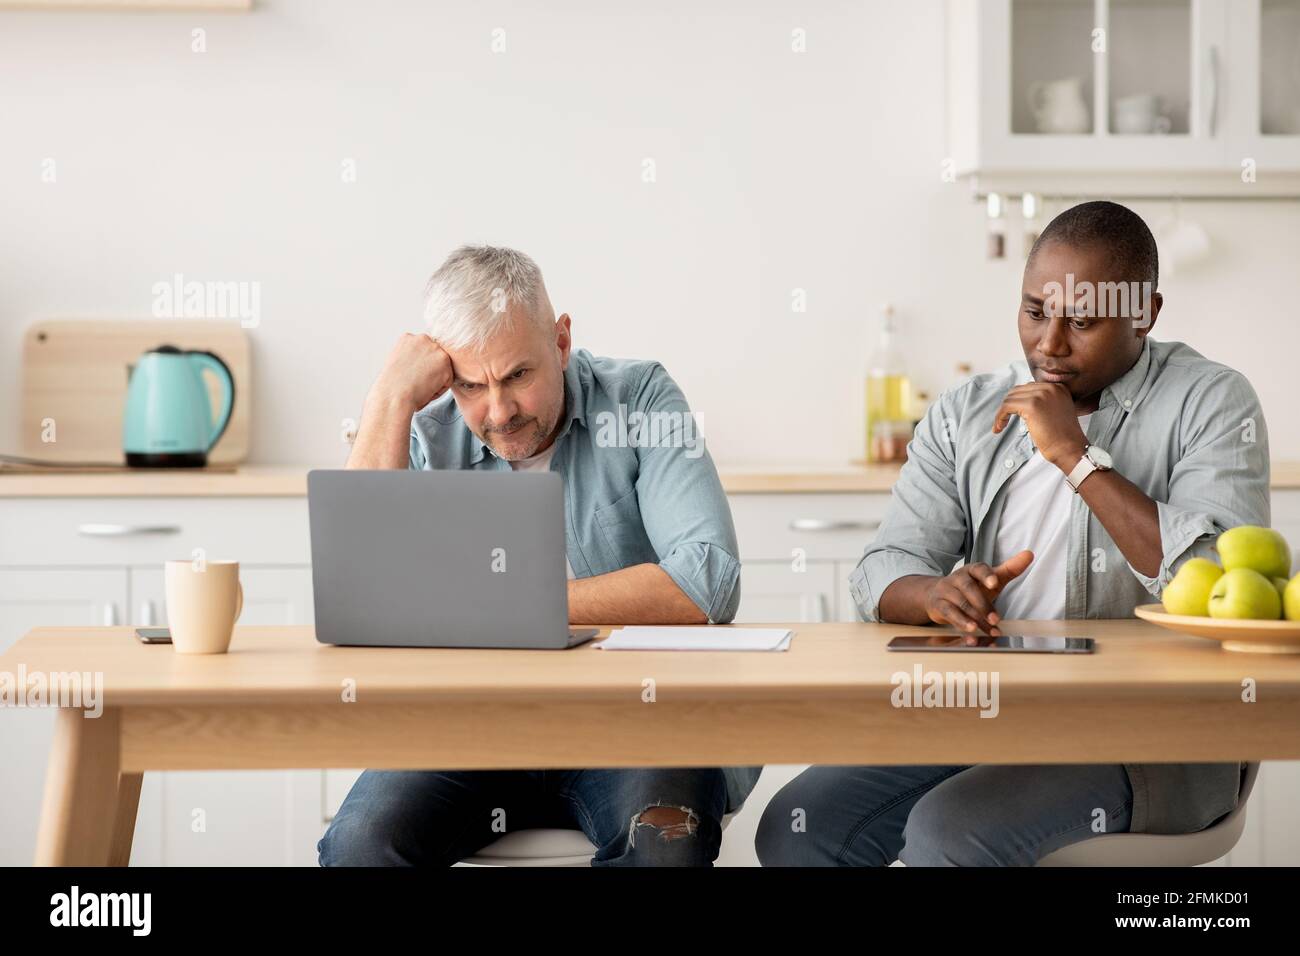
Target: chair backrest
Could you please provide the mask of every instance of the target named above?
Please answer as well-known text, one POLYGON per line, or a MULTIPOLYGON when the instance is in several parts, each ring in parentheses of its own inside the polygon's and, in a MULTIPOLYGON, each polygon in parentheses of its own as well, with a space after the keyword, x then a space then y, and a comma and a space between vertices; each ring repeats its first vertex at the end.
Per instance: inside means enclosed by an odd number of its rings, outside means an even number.
POLYGON ((1242 773, 1238 800, 1235 808, 1207 829, 1212 829, 1229 825, 1243 814, 1249 797, 1253 789, 1259 773, 1261 764, 1257 762, 1246 762, 1242 773))
POLYGON ((1238 809, 1244 807, 1248 797, 1252 791, 1259 773, 1261 764, 1258 762, 1247 762, 1239 794, 1238 809))

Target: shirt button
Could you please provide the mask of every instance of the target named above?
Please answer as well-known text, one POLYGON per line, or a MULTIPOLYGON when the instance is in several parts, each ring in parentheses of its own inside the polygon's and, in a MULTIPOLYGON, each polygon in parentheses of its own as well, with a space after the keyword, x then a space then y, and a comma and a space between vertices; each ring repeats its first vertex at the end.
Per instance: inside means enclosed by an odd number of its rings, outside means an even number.
POLYGON ((1122 402, 1125 408, 1130 408, 1132 404, 1131 399, 1126 399, 1122 402))
POLYGON ((1004 462, 1004 467, 1009 470, 1013 468, 1015 463, 1013 458, 1007 458, 1004 462))

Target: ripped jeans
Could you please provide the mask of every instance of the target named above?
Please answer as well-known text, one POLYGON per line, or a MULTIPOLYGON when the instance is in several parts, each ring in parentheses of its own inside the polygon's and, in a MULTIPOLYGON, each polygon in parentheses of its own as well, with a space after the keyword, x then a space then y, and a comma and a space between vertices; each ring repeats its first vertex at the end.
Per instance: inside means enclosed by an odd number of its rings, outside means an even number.
POLYGON ((580 828, 596 847, 592 866, 710 866, 719 853, 722 816, 738 809, 757 779, 759 768, 638 768, 622 769, 523 771, 365 771, 354 785, 317 847, 321 866, 450 865, 475 853, 507 832, 536 828, 580 828))

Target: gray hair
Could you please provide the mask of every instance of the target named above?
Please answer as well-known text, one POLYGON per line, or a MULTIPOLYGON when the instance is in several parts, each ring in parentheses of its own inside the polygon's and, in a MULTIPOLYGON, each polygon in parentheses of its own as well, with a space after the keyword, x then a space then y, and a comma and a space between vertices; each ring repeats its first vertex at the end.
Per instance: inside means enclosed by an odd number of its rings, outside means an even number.
POLYGON ((453 251, 427 282, 424 298, 424 318, 430 335, 445 348, 480 350, 496 332, 514 327, 513 307, 520 307, 526 316, 541 324, 551 317, 552 313, 540 270, 534 261, 524 253, 504 247, 464 245, 453 251))

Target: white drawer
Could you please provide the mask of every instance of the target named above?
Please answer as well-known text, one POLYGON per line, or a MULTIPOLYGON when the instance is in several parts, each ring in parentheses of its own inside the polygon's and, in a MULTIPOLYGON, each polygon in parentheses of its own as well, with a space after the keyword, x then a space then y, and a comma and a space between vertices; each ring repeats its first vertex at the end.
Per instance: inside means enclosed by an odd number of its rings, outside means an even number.
POLYGON ((310 564, 310 548, 306 497, 173 498, 70 498, 0 499, 0 566, 78 565, 82 566, 152 564, 171 559, 190 559, 195 548, 203 548, 208 559, 233 559, 249 564, 310 564))
POLYGON ((734 495, 728 498, 737 531, 741 561, 772 559, 789 560, 795 548, 802 548, 807 559, 846 560, 856 561, 877 530, 890 499, 889 493, 858 494, 786 494, 734 495))

